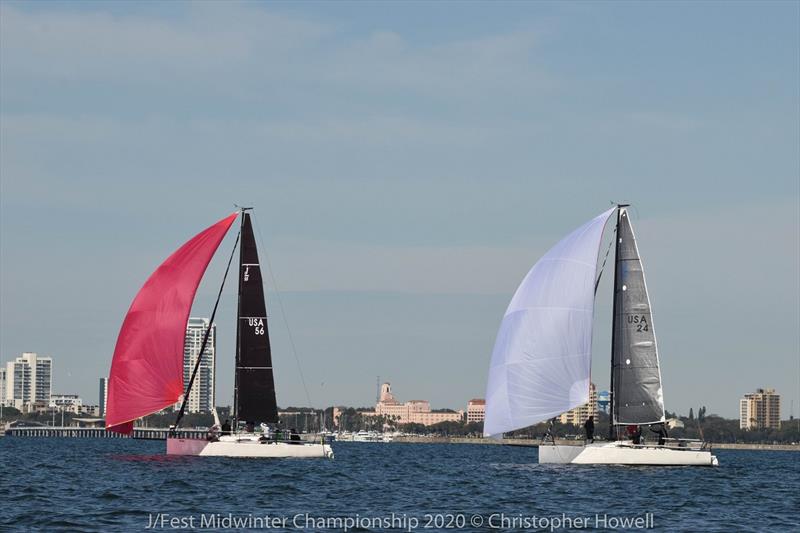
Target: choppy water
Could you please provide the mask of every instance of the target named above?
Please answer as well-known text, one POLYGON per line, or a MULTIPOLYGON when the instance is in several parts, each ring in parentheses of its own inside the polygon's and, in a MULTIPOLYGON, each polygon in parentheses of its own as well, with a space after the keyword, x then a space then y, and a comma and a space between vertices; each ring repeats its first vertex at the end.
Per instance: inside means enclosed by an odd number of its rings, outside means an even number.
POLYGON ((669 468, 538 465, 535 448, 472 445, 335 443, 336 460, 263 460, 164 456, 164 442, 108 439, 73 439, 0 437, 0 530, 132 531, 144 529, 153 523, 170 530, 170 524, 198 528, 229 524, 216 519, 250 520, 245 525, 271 530, 326 529, 319 521, 331 518, 329 531, 350 525, 354 531, 382 530, 393 523, 396 529, 486 531, 497 525, 501 530, 538 529, 559 526, 558 520, 572 519, 573 530, 610 529, 621 519, 645 518, 651 512, 654 529, 664 531, 797 531, 800 506, 800 455, 790 452, 719 450, 720 468, 675 467, 669 468), (263 522, 267 515, 278 522, 263 522))

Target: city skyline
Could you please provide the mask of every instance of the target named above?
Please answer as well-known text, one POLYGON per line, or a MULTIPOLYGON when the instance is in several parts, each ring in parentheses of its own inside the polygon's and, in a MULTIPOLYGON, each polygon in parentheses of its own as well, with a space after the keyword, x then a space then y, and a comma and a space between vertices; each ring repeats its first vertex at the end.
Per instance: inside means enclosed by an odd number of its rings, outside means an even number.
MULTIPOLYGON (((767 426, 779 428, 781 420, 788 420, 793 416, 792 412, 784 413, 784 405, 780 400, 781 394, 772 387, 756 387, 756 393, 741 393, 745 397, 738 401, 739 409, 735 418, 741 419, 741 428, 750 429, 748 419, 752 417, 765 417, 767 426), (752 406, 745 400, 765 395, 773 400, 769 408, 752 406)), ((579 426, 590 416, 594 416, 602 410, 599 401, 601 394, 608 391, 598 391, 594 383, 590 383, 589 402, 578 406, 559 415, 561 423, 574 423, 579 426)), ((184 355, 184 371, 185 377, 195 363, 199 340, 193 337, 201 336, 208 324, 208 319, 197 317, 190 317, 187 327, 187 338, 184 355)), ((475 405, 479 410, 482 421, 485 402, 483 398, 474 397, 468 400, 457 401, 435 407, 435 409, 457 409, 453 411, 468 417, 471 408, 475 405), (466 404, 466 410, 460 411, 462 404, 466 404)), ((85 405, 97 407, 98 416, 104 416, 104 409, 107 398, 107 378, 101 377, 97 404, 89 400, 85 405)), ((25 352, 14 360, 46 360, 48 370, 48 379, 52 382, 53 358, 32 352, 25 352)), ((7 399, 7 369, 5 364, 0 369, 0 397, 4 405, 13 406, 13 399, 7 399)), ((381 382, 378 395, 378 407, 387 400, 391 405, 395 399, 391 392, 390 382, 381 382)), ((309 407, 316 409, 348 407, 370 409, 376 406, 368 401, 363 403, 314 405, 309 407)), ((209 412, 199 408, 200 394, 193 389, 187 408, 187 412, 209 412)), ((56 397, 74 397, 80 406, 86 396, 62 391, 58 394, 51 393, 45 403, 52 403, 56 397)), ((403 404, 395 402, 398 408, 408 405, 412 406, 418 403, 425 404, 423 412, 430 413, 430 402, 426 400, 410 400, 403 404)), ((390 409, 386 412, 373 410, 373 414, 397 414, 390 409)), ((230 404, 215 402, 215 407, 230 408, 230 404)), ((679 416, 688 416, 690 412, 669 411, 679 416)), ((208 383, 205 388, 213 390, 215 383, 208 383)), ((696 407, 709 407, 706 405, 690 406, 691 411, 696 407)), ((713 408, 709 415, 720 415, 713 408)), ((205 378, 213 380, 214 371, 205 378)), ((208 368, 209 363, 205 362, 200 366, 208 368)), ((207 347, 206 355, 209 349, 214 353, 214 347, 207 347)), ((214 356, 212 355, 210 367, 214 365, 214 356)), ((13 365, 14 361, 9 361, 9 368, 13 365)), ((287 404, 281 408, 294 407, 287 404)), ((18 408, 23 408, 21 399, 18 408)), ((210 337, 213 339, 215 326, 210 337)), ((39 402, 46 401, 40 398, 39 402)))
MULTIPOLYGON (((798 33, 796 4, 696 4, 677 11, 660 4, 529 3, 500 5, 427 6, 302 3, 6 3, 0 5, 0 354, 3 363, 30 349, 58 360, 53 390, 93 398, 99 377, 107 376, 119 328, 134 295, 154 268, 184 241, 240 204, 255 205, 256 237, 274 278, 265 272, 277 393, 282 405, 314 404, 370 405, 374 385, 365 376, 388 376, 405 397, 427 397, 437 407, 484 395, 488 363, 503 312, 526 271, 564 234, 617 201, 630 202, 648 281, 660 350, 666 409, 684 413, 703 404, 727 418, 736 418, 739 399, 755 387, 773 387, 783 395, 782 409, 800 408, 800 309, 800 194, 798 33)), ((227 285, 217 314, 218 404, 232 399, 236 286, 227 285)), ((600 391, 609 387, 610 294, 605 275, 598 294, 592 378, 600 391)), ((199 289, 192 315, 209 316, 234 234, 223 242, 199 289)))

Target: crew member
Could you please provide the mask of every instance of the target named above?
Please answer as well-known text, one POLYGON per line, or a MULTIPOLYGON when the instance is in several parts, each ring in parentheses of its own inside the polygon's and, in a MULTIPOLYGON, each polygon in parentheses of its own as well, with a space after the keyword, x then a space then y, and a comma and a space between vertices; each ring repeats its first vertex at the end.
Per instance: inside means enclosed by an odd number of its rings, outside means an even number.
POLYGON ((586 436, 586 440, 591 443, 595 442, 594 441, 594 423, 593 416, 589 416, 587 420, 584 425, 586 436))
POLYGON ((627 435, 632 439, 633 444, 637 445, 641 443, 641 428, 636 425, 627 425, 627 435))
POLYGON ((665 422, 656 426, 656 429, 653 429, 652 425, 650 426, 650 430, 658 435, 658 444, 661 446, 665 445, 668 434, 665 422))
POLYGON ((642 431, 641 426, 636 426, 636 430, 633 436, 633 444, 638 445, 643 444, 642 433, 642 431))

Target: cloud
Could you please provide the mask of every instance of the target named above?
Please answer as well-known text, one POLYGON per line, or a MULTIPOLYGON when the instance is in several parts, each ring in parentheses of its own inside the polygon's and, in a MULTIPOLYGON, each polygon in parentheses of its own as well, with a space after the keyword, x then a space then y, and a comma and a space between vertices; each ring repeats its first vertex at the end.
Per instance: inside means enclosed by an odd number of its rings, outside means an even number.
POLYGON ((528 92, 529 99, 536 96, 529 91, 556 88, 556 81, 535 65, 536 34, 532 31, 518 30, 512 32, 467 40, 415 46, 395 32, 377 31, 366 37, 344 45, 330 54, 330 61, 322 73, 328 81, 348 85, 395 90, 411 90, 423 93, 437 94, 441 97, 459 99, 466 95, 481 96, 485 99, 496 98, 497 94, 528 92))
POLYGON ((22 10, 5 4, 0 8, 0 29, 4 75, 69 80, 92 80, 125 79, 130 82, 165 81, 181 75, 206 75, 217 70, 225 70, 257 61, 262 63, 279 61, 286 54, 319 41, 327 32, 323 26, 309 21, 283 16, 241 4, 226 3, 224 7, 210 3, 193 4, 188 16, 171 19, 132 15, 118 16, 100 10, 87 12, 22 10))
MULTIPOLYGON (((0 33, 2 41, 2 69, 5 79, 102 83, 107 86, 122 82, 141 87, 168 88, 168 97, 177 81, 194 83, 184 89, 197 95, 225 88, 230 97, 257 100, 266 92, 273 94, 301 86, 349 91, 354 107, 364 95, 408 92, 434 99, 440 104, 467 99, 485 105, 502 94, 522 95, 556 86, 554 79, 535 65, 536 34, 528 29, 461 40, 421 44, 410 41, 399 33, 378 29, 365 34, 350 35, 332 23, 323 23, 285 14, 253 4, 193 3, 179 16, 169 18, 135 14, 117 15, 104 11, 26 10, 3 4, 0 13, 0 33)), ((6 82, 6 90, 15 88, 13 83, 6 82)))

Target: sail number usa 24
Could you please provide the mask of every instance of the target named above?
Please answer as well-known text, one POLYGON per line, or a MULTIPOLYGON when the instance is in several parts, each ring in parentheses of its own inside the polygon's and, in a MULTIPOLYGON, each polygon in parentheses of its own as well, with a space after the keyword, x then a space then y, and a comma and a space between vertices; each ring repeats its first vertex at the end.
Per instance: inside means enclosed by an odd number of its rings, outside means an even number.
POLYGON ((262 318, 254 318, 250 317, 252 318, 248 318, 248 322, 249 326, 254 328, 255 335, 264 335, 264 322, 262 318))
POLYGON ((649 331, 649 327, 646 315, 628 315, 627 320, 628 324, 635 325, 636 331, 639 332, 645 332, 649 331))

